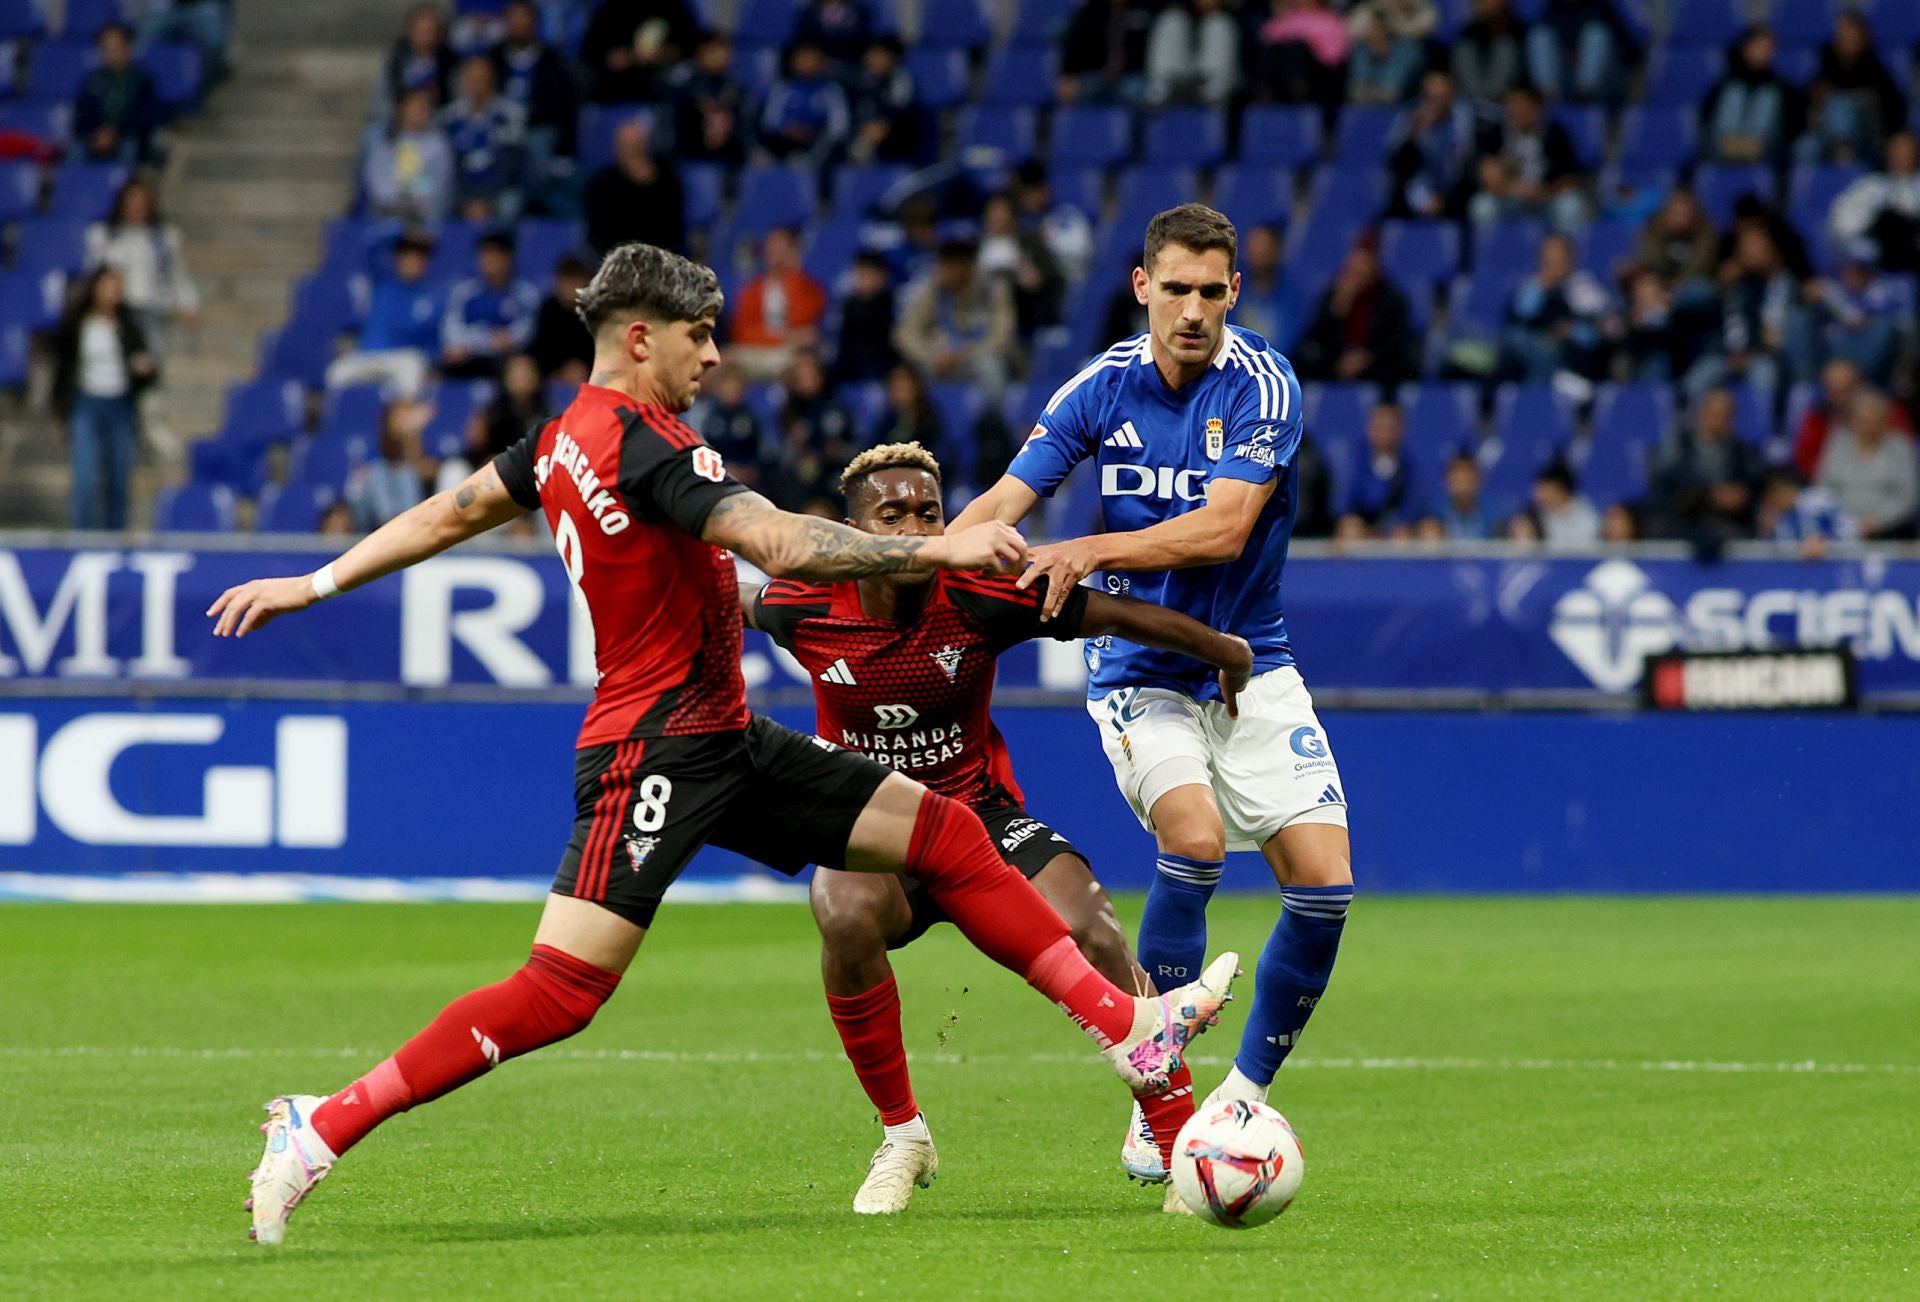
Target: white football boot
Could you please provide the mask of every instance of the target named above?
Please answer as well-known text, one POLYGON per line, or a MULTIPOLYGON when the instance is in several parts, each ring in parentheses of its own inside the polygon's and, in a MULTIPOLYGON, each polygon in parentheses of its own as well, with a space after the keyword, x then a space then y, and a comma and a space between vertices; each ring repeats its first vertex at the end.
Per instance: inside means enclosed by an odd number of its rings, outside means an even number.
POLYGON ((1136 1096, 1161 1093, 1169 1088, 1169 1078, 1181 1066, 1183 1049, 1196 1037, 1218 1021, 1219 1010, 1231 997, 1231 982, 1240 974, 1237 953, 1228 951, 1213 960, 1198 979, 1162 995, 1135 997, 1135 1019, 1129 1036, 1103 1051, 1103 1056, 1136 1096))
POLYGON ((916 1186, 923 1189, 930 1187, 938 1176, 938 1155, 923 1117, 917 1117, 911 1122, 887 1129, 887 1136, 871 1160, 869 1170, 853 1201, 853 1211, 865 1215, 891 1215, 905 1210, 916 1186))
POLYGON ((1194 1214, 1181 1198, 1170 1181, 1166 1188, 1161 1213, 1191 1216, 1194 1214))
POLYGON ((325 1101, 325 1096, 296 1095, 277 1097, 265 1105, 270 1118, 260 1129, 266 1137, 265 1150, 258 1168, 251 1173, 251 1194, 244 1206, 253 1213, 249 1237, 264 1245, 277 1245, 283 1241, 286 1223, 295 1208, 330 1171, 338 1158, 308 1123, 313 1109, 325 1101))
POLYGON ((1137 1100, 1133 1105, 1126 1136, 1121 1151, 1122 1164, 1128 1179, 1145 1184, 1159 1184, 1167 1181, 1168 1173, 1162 1160, 1159 1146, 1145 1116, 1140 1104, 1137 1100))

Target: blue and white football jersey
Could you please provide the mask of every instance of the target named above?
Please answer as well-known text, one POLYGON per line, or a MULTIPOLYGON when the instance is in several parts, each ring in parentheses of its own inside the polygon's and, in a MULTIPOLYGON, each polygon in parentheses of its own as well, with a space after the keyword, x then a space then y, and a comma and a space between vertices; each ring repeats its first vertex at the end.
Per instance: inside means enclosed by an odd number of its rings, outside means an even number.
MULTIPOLYGON (((1260 484, 1279 480, 1236 562, 1167 571, 1137 571, 1099 576, 1101 588, 1160 604, 1247 640, 1255 654, 1256 674, 1293 663, 1280 600, 1281 577, 1296 509, 1296 453, 1302 435, 1301 390, 1290 363, 1257 334, 1231 327, 1207 375, 1176 391, 1167 387, 1151 357, 1148 335, 1135 336, 1103 352, 1055 393, 1008 471, 1049 498, 1076 464, 1091 457, 1096 463, 1105 523, 1112 532, 1141 530, 1204 505, 1210 482, 1227 479, 1260 484)), ((1089 697, 1100 697, 1122 686, 1160 686, 1204 701, 1220 697, 1213 668, 1200 662, 1112 637, 1088 639, 1089 697)))

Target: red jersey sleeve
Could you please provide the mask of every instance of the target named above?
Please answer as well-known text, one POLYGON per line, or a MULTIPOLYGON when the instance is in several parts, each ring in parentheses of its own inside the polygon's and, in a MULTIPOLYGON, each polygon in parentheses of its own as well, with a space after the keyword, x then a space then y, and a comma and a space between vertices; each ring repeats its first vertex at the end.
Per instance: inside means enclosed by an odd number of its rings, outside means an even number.
POLYGON ((984 576, 970 573, 948 572, 943 576, 947 593, 953 604, 982 622, 995 644, 995 653, 1024 641, 1042 637, 1068 642, 1082 635, 1087 602, 1087 588, 1075 586, 1058 617, 1048 622, 1041 618, 1048 578, 1043 576, 1033 587, 1023 591, 1017 588, 1013 576, 984 576))
POLYGON ((670 521, 697 538, 713 509, 726 498, 749 490, 728 472, 720 454, 707 445, 697 432, 661 408, 623 409, 625 425, 621 451, 619 489, 630 506, 641 518, 670 521))
POLYGON ((774 580, 762 586, 755 598, 753 609, 754 626, 767 633, 780 646, 791 651, 800 625, 805 619, 827 615, 831 605, 831 589, 826 586, 782 580, 774 580))
POLYGON ((510 497, 517 504, 530 511, 539 509, 541 505, 535 471, 538 454, 537 448, 544 423, 535 423, 524 436, 495 457, 492 463, 510 497))

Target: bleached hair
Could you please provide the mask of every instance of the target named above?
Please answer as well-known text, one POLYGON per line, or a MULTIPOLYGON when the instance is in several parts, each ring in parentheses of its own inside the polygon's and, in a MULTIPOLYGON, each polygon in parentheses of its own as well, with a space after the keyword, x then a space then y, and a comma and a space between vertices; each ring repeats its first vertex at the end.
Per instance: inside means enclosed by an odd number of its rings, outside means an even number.
POLYGON ((865 477, 882 470, 896 468, 911 468, 926 471, 938 482, 941 478, 940 464, 933 454, 916 441, 877 445, 858 454, 850 461, 841 474, 840 485, 843 496, 850 498, 854 490, 865 477))

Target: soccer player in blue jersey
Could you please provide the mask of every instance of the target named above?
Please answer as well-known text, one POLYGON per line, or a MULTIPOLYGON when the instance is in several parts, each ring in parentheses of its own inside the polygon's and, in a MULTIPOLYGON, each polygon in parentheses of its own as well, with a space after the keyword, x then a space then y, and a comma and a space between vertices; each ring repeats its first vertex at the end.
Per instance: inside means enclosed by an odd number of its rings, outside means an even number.
MULTIPOLYGON (((1327 986, 1353 891, 1344 786, 1292 654, 1280 603, 1281 575, 1296 507, 1296 454, 1302 435, 1301 391, 1290 363, 1258 335, 1226 324, 1238 293, 1236 229, 1221 213, 1190 203, 1159 214, 1149 224, 1132 288, 1148 312, 1149 331, 1110 347, 1054 393, 1006 475, 954 523, 1019 522, 1082 461, 1094 461, 1108 532, 1034 548, 1025 585, 1047 576, 1047 616, 1091 573, 1105 590, 1157 602, 1251 643, 1256 673, 1233 716, 1221 700, 1211 665, 1107 636, 1088 641, 1089 705, 1122 793, 1158 842, 1159 857, 1135 952, 1162 989, 1189 980, 1204 959, 1207 906, 1229 849, 1259 849, 1282 887, 1283 911, 1255 970, 1255 993, 1234 1068, 1209 1099, 1263 1099, 1327 986)), ((1137 1105, 1122 1156, 1129 1175, 1151 1182, 1167 1179, 1161 1155, 1137 1105)), ((1169 1189, 1168 1210, 1184 1210, 1169 1189)))

